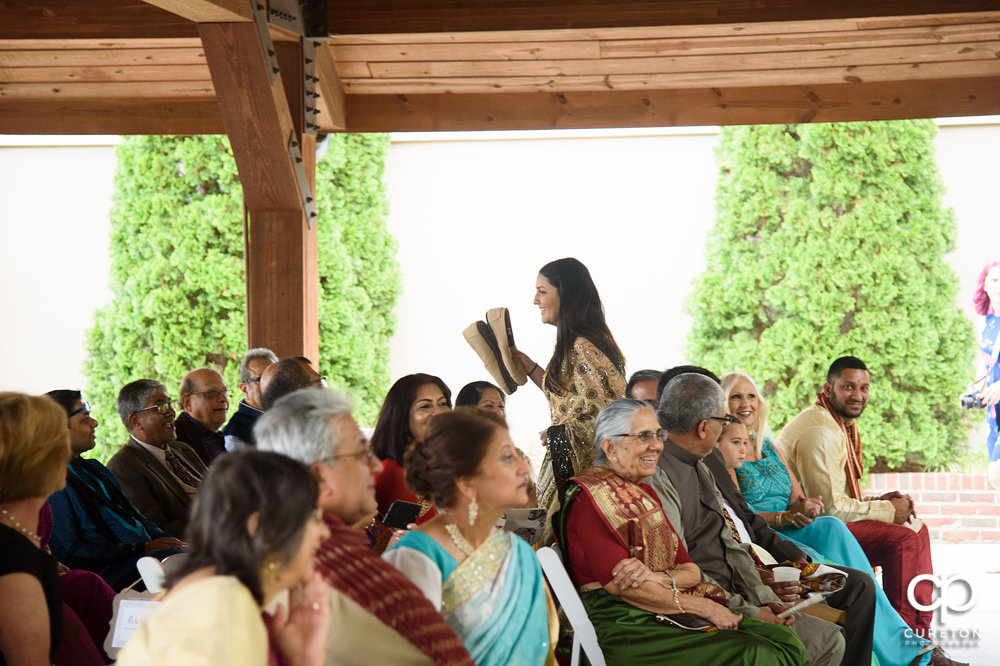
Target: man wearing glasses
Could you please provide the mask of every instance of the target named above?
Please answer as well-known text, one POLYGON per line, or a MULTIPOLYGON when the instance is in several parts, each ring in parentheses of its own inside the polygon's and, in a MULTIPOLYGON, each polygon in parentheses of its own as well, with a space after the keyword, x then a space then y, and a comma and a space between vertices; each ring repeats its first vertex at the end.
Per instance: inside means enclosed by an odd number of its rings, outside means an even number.
POLYGON ((837 625, 809 616, 781 619, 776 616, 787 607, 772 589, 763 583, 750 556, 733 539, 723 513, 721 497, 711 474, 701 460, 713 449, 727 423, 737 422, 736 418, 725 413, 725 394, 717 382, 701 374, 685 373, 668 379, 663 389, 657 417, 665 432, 664 447, 657 464, 656 473, 648 481, 660 498, 665 513, 683 540, 691 558, 709 578, 729 593, 729 608, 739 613, 775 624, 790 625, 805 645, 810 663, 816 666, 841 664, 845 653, 845 640, 837 625))
POLYGON ((71 456, 64 489, 51 495, 48 502, 53 514, 53 530, 49 544, 56 558, 71 569, 84 569, 99 574, 116 592, 135 581, 139 576, 134 563, 143 556, 150 555, 161 559, 180 552, 181 542, 144 517, 123 494, 121 487, 106 467, 97 460, 81 457, 95 445, 94 433, 98 423, 90 414, 90 405, 82 401, 81 392, 76 390, 55 390, 48 393, 67 413, 70 437, 71 456))
POLYGON ((208 468, 190 446, 176 440, 174 403, 169 397, 163 384, 150 378, 128 383, 118 394, 117 406, 120 417, 131 437, 108 462, 107 467, 117 479, 125 495, 141 513, 168 534, 183 537, 187 524, 189 509, 198 492, 198 487, 208 468))
POLYGON ((461 640, 423 593, 404 575, 370 549, 366 533, 354 526, 369 521, 378 512, 373 480, 383 467, 372 451, 351 414, 351 404, 346 395, 336 391, 296 390, 275 401, 255 424, 255 435, 259 448, 287 455, 309 466, 319 485, 319 503, 330 534, 315 554, 316 568, 326 582, 330 605, 326 663, 342 663, 433 664, 473 664, 461 640))
POLYGON ((225 450, 232 451, 255 445, 252 430, 255 423, 262 413, 260 382, 264 371, 279 360, 271 350, 264 348, 256 348, 248 351, 242 360, 240 367, 240 389, 245 397, 239 402, 238 409, 220 432, 225 438, 225 450))
POLYGON ((214 369, 202 368, 187 373, 182 380, 180 404, 183 411, 175 421, 176 439, 191 446, 207 467, 218 456, 226 452, 224 436, 218 431, 227 421, 229 404, 228 388, 221 374, 214 369))

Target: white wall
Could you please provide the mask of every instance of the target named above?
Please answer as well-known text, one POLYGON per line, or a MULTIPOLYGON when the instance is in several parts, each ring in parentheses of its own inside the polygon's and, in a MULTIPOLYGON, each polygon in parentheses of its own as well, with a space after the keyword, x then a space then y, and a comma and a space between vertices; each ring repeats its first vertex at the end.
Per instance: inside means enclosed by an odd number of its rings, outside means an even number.
POLYGON ((109 284, 109 229, 115 137, 0 137, 0 314, 0 389, 39 393, 58 388, 83 387, 84 331, 92 325, 94 309, 111 300, 109 284))
MULTIPOLYGON (((399 241, 404 284, 391 363, 393 378, 419 371, 440 375, 455 393, 468 381, 489 378, 478 358, 463 339, 462 330, 494 306, 509 307, 518 347, 544 366, 553 350, 555 328, 541 324, 532 302, 538 269, 550 260, 573 255, 588 266, 605 304, 609 325, 627 357, 629 369, 663 368, 681 361, 689 320, 680 310, 692 278, 704 268, 704 235, 713 218, 715 175, 713 150, 718 136, 710 130, 698 134, 608 138, 491 139, 448 140, 429 143, 395 136, 386 170, 391 203, 390 228, 399 241)), ((529 383, 508 399, 508 415, 516 443, 538 455, 536 433, 549 424, 548 409, 542 393, 529 383)))

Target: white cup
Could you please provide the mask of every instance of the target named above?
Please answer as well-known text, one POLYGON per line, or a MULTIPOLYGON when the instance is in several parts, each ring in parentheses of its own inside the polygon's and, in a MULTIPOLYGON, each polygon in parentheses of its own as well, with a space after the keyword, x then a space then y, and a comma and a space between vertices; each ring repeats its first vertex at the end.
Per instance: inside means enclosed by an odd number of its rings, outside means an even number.
POLYGON ((801 572, 800 570, 794 567, 780 566, 772 568, 773 578, 774 582, 790 582, 799 581, 801 572))

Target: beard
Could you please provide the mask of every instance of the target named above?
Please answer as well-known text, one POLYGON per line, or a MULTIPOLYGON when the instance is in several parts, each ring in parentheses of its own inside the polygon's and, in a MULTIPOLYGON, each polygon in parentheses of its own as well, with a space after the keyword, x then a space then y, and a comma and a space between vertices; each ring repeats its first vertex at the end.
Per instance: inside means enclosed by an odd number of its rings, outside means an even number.
POLYGON ((841 402, 833 395, 831 393, 830 398, 831 404, 838 415, 843 419, 855 419, 861 416, 866 406, 865 402, 860 404, 860 409, 856 406, 841 402))

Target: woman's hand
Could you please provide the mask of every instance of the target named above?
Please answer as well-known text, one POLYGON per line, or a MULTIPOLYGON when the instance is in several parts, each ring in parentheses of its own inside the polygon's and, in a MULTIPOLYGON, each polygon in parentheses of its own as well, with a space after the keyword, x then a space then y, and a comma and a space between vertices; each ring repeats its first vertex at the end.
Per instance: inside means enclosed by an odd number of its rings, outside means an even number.
POLYGON ((289 591, 289 608, 286 619, 284 606, 279 606, 274 616, 273 629, 274 638, 280 652, 294 666, 321 666, 325 663, 326 639, 330 608, 326 588, 320 573, 315 571, 310 583, 297 585, 289 591))
POLYGON ((612 571, 613 578, 612 582, 621 590, 637 587, 641 586, 644 581, 651 579, 652 573, 640 560, 633 558, 626 558, 617 563, 612 571))
POLYGON ((542 389, 544 376, 544 368, 534 361, 523 352, 519 350, 514 350, 513 354, 515 358, 519 360, 528 378, 538 387, 542 389))

